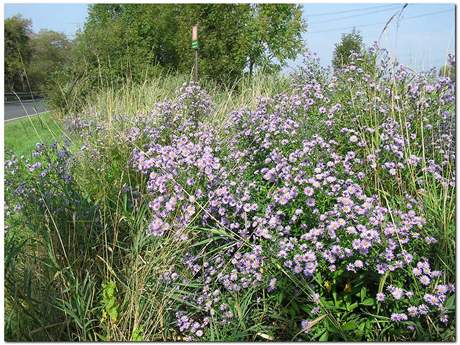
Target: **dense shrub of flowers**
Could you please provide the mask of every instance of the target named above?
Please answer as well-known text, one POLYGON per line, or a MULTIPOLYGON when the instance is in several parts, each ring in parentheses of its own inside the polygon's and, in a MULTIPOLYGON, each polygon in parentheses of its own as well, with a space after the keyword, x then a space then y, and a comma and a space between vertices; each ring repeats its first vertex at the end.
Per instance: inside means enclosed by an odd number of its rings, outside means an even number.
MULTIPOLYGON (((414 74, 400 65, 390 70, 388 58, 383 57, 378 64, 375 47, 370 56, 376 67, 370 72, 358 66, 363 58, 357 56, 355 62, 327 79, 314 79, 320 69, 304 71, 296 81, 296 88, 292 93, 259 100, 256 110, 240 109, 230 114, 229 124, 221 133, 208 125, 205 119, 213 112, 209 97, 195 84, 185 87, 178 99, 158 104, 151 116, 161 127, 146 128, 150 138, 133 152, 132 166, 148 177, 147 190, 150 201, 151 221, 147 231, 154 237, 174 236, 178 241, 190 240, 195 244, 188 255, 168 273, 164 283, 180 282, 190 293, 182 298, 188 303, 179 306, 176 314, 178 330, 192 339, 205 335, 211 318, 223 324, 230 322, 234 315, 226 300, 231 295, 250 288, 270 293, 276 290, 278 282, 291 274, 310 286, 311 316, 328 312, 322 304, 330 298, 328 288, 319 282, 351 282, 352 287, 362 278, 371 297, 366 306, 391 319, 395 326, 413 332, 415 321, 448 324, 450 311, 446 303, 456 290, 451 282, 446 282, 443 271, 431 267, 430 256, 438 242, 427 230, 419 193, 423 194, 429 177, 442 188, 455 189, 455 172, 452 167, 455 159, 455 85, 449 78, 414 74), (377 190, 371 187, 374 183, 399 196, 399 204, 391 203, 377 190), (349 99, 341 99, 339 90, 352 84, 358 85, 349 99)), ((311 329, 305 319, 299 326, 299 331, 311 329)), ((140 136, 141 129, 134 128, 130 132, 140 136)))

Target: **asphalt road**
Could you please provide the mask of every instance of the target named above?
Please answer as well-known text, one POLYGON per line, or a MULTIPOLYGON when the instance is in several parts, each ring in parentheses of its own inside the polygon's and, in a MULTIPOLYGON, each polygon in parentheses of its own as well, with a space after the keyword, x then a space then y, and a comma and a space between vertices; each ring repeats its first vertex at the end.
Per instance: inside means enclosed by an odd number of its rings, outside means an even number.
POLYGON ((4 120, 8 120, 28 115, 32 115, 38 113, 46 111, 46 105, 43 99, 37 100, 27 100, 20 102, 4 102, 4 120))

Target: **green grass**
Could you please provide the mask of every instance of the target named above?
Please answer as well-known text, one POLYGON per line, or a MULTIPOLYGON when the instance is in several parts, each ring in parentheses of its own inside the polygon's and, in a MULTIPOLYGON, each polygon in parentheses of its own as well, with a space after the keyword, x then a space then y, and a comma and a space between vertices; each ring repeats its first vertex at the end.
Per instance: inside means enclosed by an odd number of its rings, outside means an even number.
POLYGON ((48 143, 61 138, 62 131, 62 127, 58 119, 52 114, 52 113, 48 112, 39 116, 33 116, 10 121, 5 123, 4 131, 5 135, 5 152, 12 151, 19 156, 23 155, 25 156, 30 154, 37 142, 48 143))

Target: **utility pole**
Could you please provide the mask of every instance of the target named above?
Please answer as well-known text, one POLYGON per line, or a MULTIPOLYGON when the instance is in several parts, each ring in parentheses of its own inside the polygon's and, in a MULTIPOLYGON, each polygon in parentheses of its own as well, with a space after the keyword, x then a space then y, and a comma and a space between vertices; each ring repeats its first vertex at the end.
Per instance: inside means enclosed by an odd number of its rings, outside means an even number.
POLYGON ((195 51, 195 57, 194 76, 194 82, 197 83, 198 81, 198 26, 197 24, 192 27, 192 47, 195 51))

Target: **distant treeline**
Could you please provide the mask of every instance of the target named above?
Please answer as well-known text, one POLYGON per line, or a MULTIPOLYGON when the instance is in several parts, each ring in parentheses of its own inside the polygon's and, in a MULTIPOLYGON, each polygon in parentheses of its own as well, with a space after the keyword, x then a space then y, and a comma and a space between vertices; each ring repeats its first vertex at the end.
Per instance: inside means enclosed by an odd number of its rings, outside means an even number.
MULTIPOLYGON (((94 4, 89 6, 89 13, 83 29, 77 33, 75 39, 70 40, 63 34, 48 30, 32 33, 30 20, 16 16, 5 20, 5 92, 39 90, 44 91, 52 106, 68 112, 78 106, 78 102, 98 89, 113 88, 128 82, 140 82, 172 72, 191 75, 195 55, 191 46, 191 29, 194 24, 199 25, 199 69, 200 79, 208 79, 225 87, 233 87, 241 77, 260 71, 267 73, 278 72, 290 59, 294 59, 305 49, 302 35, 308 27, 302 17, 302 5, 286 4, 94 4)), ((360 34, 354 30, 351 34, 345 34, 336 46, 332 63, 335 69, 348 62, 351 51, 362 51, 364 47, 360 34)), ((444 66, 440 72, 455 77, 455 72, 444 66)))
POLYGON ((64 34, 48 30, 42 30, 37 33, 33 33, 31 29, 31 21, 20 16, 16 16, 5 19, 4 28, 5 56, 5 93, 13 92, 24 93, 34 91, 34 93, 41 92, 49 79, 65 65, 69 62, 69 55, 71 43, 64 34))
POLYGON ((25 91, 32 89, 46 89, 50 97, 58 107, 65 107, 68 98, 75 99, 101 87, 112 87, 128 80, 136 82, 166 72, 191 73, 195 56, 191 47, 191 29, 194 24, 199 25, 199 66, 200 78, 207 78, 227 87, 231 86, 243 76, 262 70, 268 73, 278 71, 286 64, 287 60, 296 58, 304 46, 301 34, 307 29, 302 17, 301 5, 282 4, 94 4, 89 6, 89 14, 83 28, 71 42, 64 34, 48 31, 41 31, 35 34, 30 31, 31 22, 18 16, 5 20, 5 90, 25 91))

